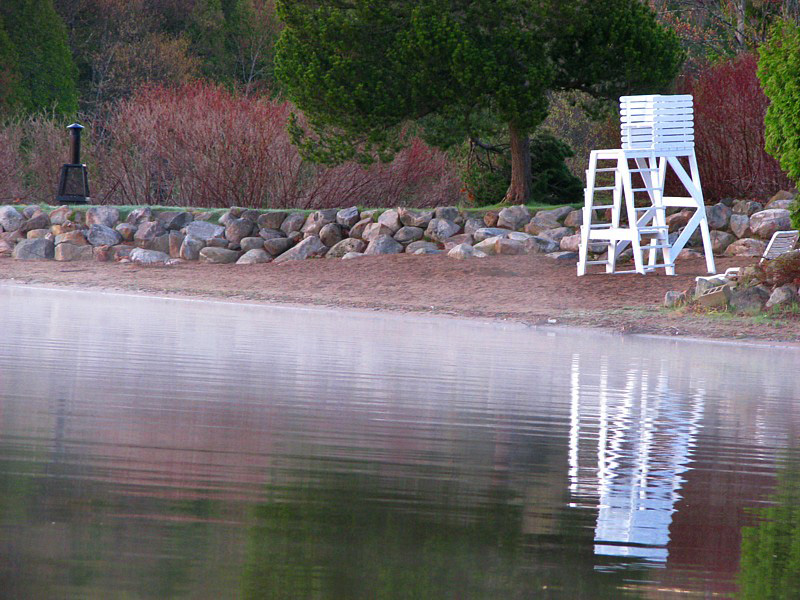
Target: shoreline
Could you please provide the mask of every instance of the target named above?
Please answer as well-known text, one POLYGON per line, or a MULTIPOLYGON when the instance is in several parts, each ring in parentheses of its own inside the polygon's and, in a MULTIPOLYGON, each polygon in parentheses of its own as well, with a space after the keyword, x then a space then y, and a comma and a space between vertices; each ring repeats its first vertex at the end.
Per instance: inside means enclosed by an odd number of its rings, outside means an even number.
MULTIPOLYGON (((510 265, 542 271, 545 265, 559 276, 576 279, 571 265, 547 265, 542 257, 524 261, 516 257, 500 257, 468 262, 436 257, 403 257, 392 260, 381 257, 351 261, 312 260, 289 265, 261 265, 253 267, 194 265, 160 268, 145 268, 113 263, 64 263, 46 262, 26 263, 0 258, 0 284, 103 293, 118 293, 190 300, 339 310, 466 319, 500 323, 515 323, 530 327, 600 331, 613 334, 763 346, 800 348, 800 319, 796 314, 783 318, 741 317, 724 313, 717 316, 702 315, 659 308, 652 292, 639 297, 637 288, 658 288, 657 296, 664 297, 660 289, 673 283, 676 290, 693 278, 693 274, 670 278, 657 276, 598 276, 575 281, 569 294, 550 289, 531 291, 531 298, 520 300, 518 288, 525 283, 508 277, 504 284, 493 281, 497 302, 483 301, 464 293, 463 283, 472 277, 477 289, 484 273, 476 271, 494 262, 494 272, 505 273, 510 265), (351 292, 356 283, 335 275, 317 284, 326 270, 353 272, 354 263, 363 261, 371 276, 357 294, 351 292), (394 270, 403 284, 410 277, 399 277, 405 268, 411 270, 406 275, 418 280, 410 295, 390 296, 383 287, 395 288, 390 276, 394 270), (434 289, 418 270, 422 265, 446 272, 434 289), (616 301, 600 300, 609 294, 591 294, 592 288, 615 287, 616 301), (388 272, 376 271, 382 261, 388 272), (548 301, 540 301, 545 293, 548 301), (267 281, 266 275, 277 281, 267 281)), ((361 268, 356 275, 366 274, 361 268)))

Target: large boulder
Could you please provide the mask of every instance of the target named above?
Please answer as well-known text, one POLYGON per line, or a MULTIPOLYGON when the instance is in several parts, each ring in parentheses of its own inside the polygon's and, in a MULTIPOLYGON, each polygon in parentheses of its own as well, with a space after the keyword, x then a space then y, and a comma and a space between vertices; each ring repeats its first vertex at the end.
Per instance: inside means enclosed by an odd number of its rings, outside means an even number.
POLYGON ((132 242, 134 239, 135 234, 137 230, 137 226, 126 222, 117 224, 114 229, 122 236, 123 241, 132 242))
POLYGON ((31 231, 39 229, 47 229, 50 227, 51 223, 48 215, 42 212, 38 212, 26 220, 19 229, 20 233, 26 234, 31 231))
POLYGON ((477 231, 485 227, 484 220, 472 217, 466 220, 464 226, 464 233, 472 235, 477 231))
POLYGON ((566 227, 556 227, 558 228, 548 229, 543 231, 538 235, 544 238, 554 240, 552 241, 559 243, 564 237, 571 236, 575 233, 573 229, 566 227))
POLYGON ((750 217, 745 214, 739 214, 733 213, 731 217, 729 225, 731 232, 738 238, 750 237, 752 234, 750 227, 750 217))
POLYGON ((583 210, 577 209, 569 213, 563 222, 565 227, 570 227, 575 228, 580 227, 583 223, 583 210))
POLYGON ((394 239, 402 244, 406 244, 423 239, 424 231, 421 227, 407 226, 402 226, 394 235, 394 239))
POLYGON ((709 228, 720 230, 727 228, 732 212, 731 208, 720 202, 714 205, 706 207, 706 214, 709 228))
POLYGON ((344 236, 342 228, 338 223, 328 223, 320 229, 319 236, 322 242, 328 247, 332 247, 342 240, 344 236))
POLYGON ((51 239, 54 237, 51 232, 47 229, 34 229, 27 232, 26 237, 28 239, 33 239, 43 237, 47 237, 51 239))
POLYGON ((546 210, 542 210, 537 212, 535 216, 545 219, 549 219, 561 222, 571 213, 573 209, 567 206, 563 206, 557 208, 546 210))
POLYGON ((202 239, 189 234, 187 234, 182 243, 179 253, 179 258, 186 260, 199 260, 200 251, 206 246, 206 242, 202 239))
POLYGON ((11 256, 13 252, 15 245, 7 240, 0 238, 0 256, 11 256))
POLYGON ((410 227, 426 228, 430 222, 434 217, 433 211, 429 210, 415 210, 408 208, 398 208, 397 212, 402 225, 410 227))
POLYGON ((788 307, 798 302, 798 289, 796 285, 790 284, 785 284, 774 289, 765 305, 765 309, 788 307))
POLYGON ((731 244, 736 241, 736 237, 732 234, 722 231, 716 230, 712 230, 710 234, 712 246, 712 250, 715 255, 722 255, 731 244))
POLYGON ((462 218, 458 207, 448 206, 434 208, 434 218, 438 219, 442 219, 456 223, 458 223, 462 218))
POLYGON ((763 210, 764 206, 758 202, 750 200, 739 200, 733 204, 732 211, 734 215, 741 215, 750 216, 755 213, 763 210))
POLYGON ((431 221, 425 231, 425 236, 429 239, 440 242, 459 233, 461 228, 452 220, 441 218, 434 218, 431 221))
POLYGON ((245 252, 236 262, 237 265, 247 265, 267 263, 271 261, 272 257, 266 253, 263 249, 252 249, 245 252))
POLYGON ((265 251, 272 256, 278 256, 285 252, 295 244, 291 239, 284 237, 280 238, 273 238, 266 240, 263 245, 265 251))
POLYGON ((459 244, 455 246, 447 253, 449 257, 457 259, 479 258, 483 258, 487 256, 484 252, 475 249, 472 245, 466 244, 459 244))
POLYGON ((54 257, 56 261, 91 261, 93 258, 93 251, 92 246, 84 244, 85 245, 78 245, 67 242, 58 244, 55 246, 54 257))
POLYGON ((113 246, 122 242, 122 238, 121 234, 107 225, 95 223, 91 225, 91 226, 86 237, 89 243, 93 246, 113 246))
POLYGON ((168 233, 169 250, 168 252, 171 257, 176 258, 180 258, 180 252, 185 236, 181 231, 177 230, 173 230, 168 233))
POLYGON ((267 228, 263 228, 258 231, 258 235, 264 240, 268 240, 276 238, 285 238, 287 237, 285 233, 279 230, 267 228))
POLYGON ((149 207, 145 206, 140 208, 135 209, 129 213, 126 222, 136 226, 138 226, 145 222, 154 221, 153 210, 149 207))
POLYGON ((175 230, 176 231, 181 230, 193 221, 193 216, 191 213, 184 211, 167 211, 158 213, 157 217, 167 231, 175 230))
MULTIPOLYGON (((278 264, 294 260, 303 260, 311 258, 322 257, 327 253, 328 249, 318 236, 311 236, 304 239, 295 246, 284 252, 277 257, 274 262, 278 264)), ((267 245, 270 242, 265 242, 265 250, 267 245)))
POLYGON ((139 248, 132 248, 128 257, 133 263, 143 265, 153 265, 164 264, 170 260, 170 256, 166 253, 154 250, 139 248))
POLYGON ((503 208, 499 213, 498 218, 497 227, 518 231, 523 229, 531 219, 531 213, 525 205, 517 205, 503 208))
POLYGON ((346 254, 355 252, 358 253, 363 253, 367 246, 367 243, 362 240, 351 238, 345 238, 332 247, 325 256, 328 258, 342 258, 346 254))
POLYGON ((338 211, 335 209, 329 209, 325 210, 319 210, 312 213, 308 216, 301 230, 306 237, 311 236, 317 236, 323 227, 328 224, 336 222, 336 216, 338 211))
POLYGON ((218 238, 224 236, 225 228, 207 221, 195 220, 188 224, 184 229, 184 233, 187 235, 207 242, 213 238, 218 238))
POLYGON ((526 246, 527 253, 532 254, 549 254, 560 250, 560 244, 549 239, 537 236, 532 236, 524 242, 526 246))
POLYGON ((666 217, 666 223, 669 229, 669 232, 674 232, 686 226, 691 218, 694 211, 688 209, 684 209, 666 217))
POLYGON ((12 232, 17 230, 22 226, 25 221, 25 217, 12 206, 7 205, 3 206, 0 206, 0 228, 7 232, 12 232))
POLYGON ((88 241, 82 231, 71 231, 55 236, 55 244, 58 245, 62 243, 71 243, 69 244, 84 246, 88 245, 88 241))
POLYGON ((766 249, 766 242, 751 238, 743 238, 730 244, 725 251, 725 256, 761 257, 766 249))
POLYGON ((241 218, 237 218, 231 220, 225 229, 225 237, 232 245, 239 246, 242 239, 249 236, 253 233, 254 223, 248 219, 241 218))
POLYGON ((103 225, 109 228, 113 228, 119 221, 119 210, 112 206, 91 206, 86 213, 86 225, 89 226, 96 224, 103 225))
POLYGON ((263 250, 264 244, 265 239, 259 236, 257 237, 247 237, 242 239, 240 243, 240 247, 242 252, 247 252, 254 249, 259 249, 263 250))
POLYGON ((365 217, 360 220, 354 225, 350 229, 349 236, 353 238, 362 239, 365 231, 367 227, 373 223, 371 217, 365 217))
POLYGON ((383 236, 392 236, 394 232, 388 227, 382 223, 378 222, 368 224, 365 228, 361 236, 362 239, 368 242, 372 241, 378 237, 383 236))
POLYGON ((792 229, 791 224, 790 211, 785 209, 765 209, 767 210, 755 213, 750 218, 750 228, 756 237, 767 240, 777 231, 792 229))
POLYGON ((382 224, 389 228, 392 234, 396 233, 403 225, 399 217, 398 211, 394 209, 390 209, 383 212, 378 218, 378 223, 382 224))
POLYGON ((404 252, 404 247, 398 242, 388 235, 381 235, 370 241, 364 253, 366 255, 398 254, 404 252))
POLYGON ((199 254, 199 260, 201 263, 214 264, 229 264, 234 263, 238 260, 240 253, 236 251, 224 248, 210 247, 204 247, 199 254))
POLYGON ((268 211, 259 215, 256 222, 259 229, 269 229, 276 230, 280 229, 283 222, 287 216, 287 213, 283 211, 268 211))
POLYGON ((499 236, 502 237, 508 236, 509 232, 507 229, 492 227, 486 227, 477 230, 472 234, 475 242, 480 242, 490 238, 499 236))
POLYGON ((765 208, 770 209, 776 208, 787 209, 795 198, 795 193, 785 190, 781 190, 774 195, 768 202, 765 208))
POLYGON ((287 234, 300 231, 304 228, 307 218, 305 214, 296 212, 293 212, 286 216, 280 226, 280 230, 287 234))
POLYGON ((339 210, 336 214, 336 223, 345 228, 349 228, 356 224, 360 220, 359 211, 357 206, 350 207, 339 210))
POLYGON ((486 228, 496 228, 499 220, 499 215, 498 211, 490 210, 485 213, 483 217, 483 222, 486 228))
POLYGON ((740 312, 754 314, 762 311, 770 297, 769 293, 759 286, 745 288, 738 286, 731 290, 729 301, 730 308, 736 312, 740 312))
MULTIPOLYGON (((148 221, 141 224, 134 235, 134 242, 139 247, 146 248, 150 248, 154 240, 159 237, 167 234, 167 231, 159 221, 148 221)), ((186 229, 186 234, 189 235, 199 236, 191 232, 192 228, 197 224, 193 222, 186 229)), ((196 222, 205 225, 211 225, 205 222, 196 222)))
POLYGON ((418 250, 423 250, 427 253, 439 253, 440 251, 439 246, 434 243, 422 240, 418 241, 412 242, 405 247, 405 252, 409 254, 415 254, 418 250))
POLYGON ((534 235, 539 235, 544 231, 561 227, 561 223, 550 213, 542 215, 542 211, 534 216, 524 229, 525 232, 534 235))
POLYGON ((68 205, 63 205, 56 208, 49 213, 49 217, 52 224, 60 225, 69 220, 72 213, 74 209, 68 205))
POLYGON ((500 236, 494 236, 496 237, 491 237, 474 244, 474 248, 479 251, 487 255, 492 256, 500 253, 498 250, 500 240, 506 239, 500 236))
POLYGON ((16 244, 12 253, 13 258, 20 260, 45 260, 54 258, 55 248, 53 241, 46 238, 36 238, 38 239, 23 240, 16 244))

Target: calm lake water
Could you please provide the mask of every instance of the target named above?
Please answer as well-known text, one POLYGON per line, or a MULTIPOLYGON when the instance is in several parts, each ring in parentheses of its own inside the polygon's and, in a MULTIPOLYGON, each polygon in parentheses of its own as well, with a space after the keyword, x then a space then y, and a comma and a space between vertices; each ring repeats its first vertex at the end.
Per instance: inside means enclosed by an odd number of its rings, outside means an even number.
POLYGON ((646 598, 686 595, 800 598, 800 460, 800 352, 793 350, 532 329, 524 326, 419 317, 96 294, 0 285, 0 595, 4 598, 285 598, 289 599, 646 598))

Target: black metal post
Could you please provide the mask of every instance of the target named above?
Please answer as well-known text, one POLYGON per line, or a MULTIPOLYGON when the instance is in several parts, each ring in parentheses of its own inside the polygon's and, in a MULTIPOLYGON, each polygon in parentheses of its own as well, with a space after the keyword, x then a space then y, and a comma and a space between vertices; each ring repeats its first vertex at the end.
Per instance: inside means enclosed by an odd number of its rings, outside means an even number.
POLYGON ((56 201, 61 204, 88 204, 90 200, 87 166, 81 163, 81 134, 84 127, 76 122, 66 128, 70 131, 70 163, 62 165, 56 201))
POLYGON ((71 136, 71 164, 78 165, 76 164, 81 164, 80 156, 81 152, 81 134, 84 127, 77 123, 68 126, 71 136))

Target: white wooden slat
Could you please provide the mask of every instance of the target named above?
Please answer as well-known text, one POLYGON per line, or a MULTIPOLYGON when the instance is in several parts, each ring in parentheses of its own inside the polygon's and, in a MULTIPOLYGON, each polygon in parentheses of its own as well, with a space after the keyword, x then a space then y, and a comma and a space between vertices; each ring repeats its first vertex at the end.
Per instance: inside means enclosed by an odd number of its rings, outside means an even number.
POLYGON ((620 97, 620 103, 635 101, 651 101, 655 99, 663 99, 666 101, 672 100, 673 101, 678 101, 693 100, 693 96, 689 94, 680 95, 676 94, 665 95, 659 94, 652 95, 626 95, 620 97))

